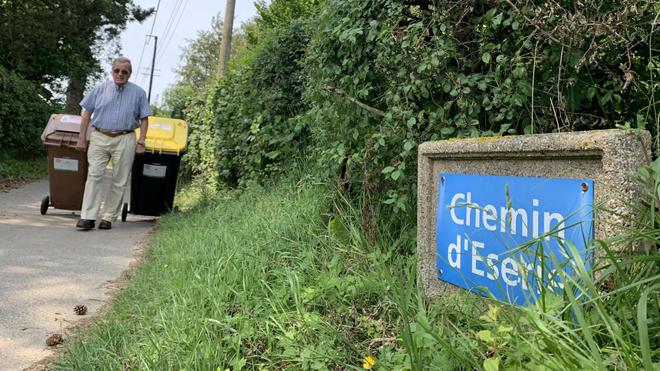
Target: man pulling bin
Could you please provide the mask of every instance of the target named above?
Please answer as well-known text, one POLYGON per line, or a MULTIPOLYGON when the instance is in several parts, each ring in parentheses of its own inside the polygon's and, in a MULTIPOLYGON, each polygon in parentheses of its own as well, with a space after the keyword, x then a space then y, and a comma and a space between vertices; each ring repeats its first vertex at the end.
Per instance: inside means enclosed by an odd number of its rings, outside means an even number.
POLYGON ((111 229, 111 223, 115 221, 121 212, 124 191, 127 185, 135 155, 145 153, 144 144, 148 128, 147 119, 152 113, 144 90, 137 85, 128 81, 131 75, 132 69, 130 59, 121 56, 112 62, 112 81, 108 80, 95 87, 80 103, 83 109, 81 127, 78 143, 76 148, 81 151, 86 151, 89 165, 80 218, 75 227, 84 230, 93 229, 100 210, 102 198, 100 185, 108 162, 112 160, 112 181, 105 199, 105 206, 98 229, 111 229), (88 127, 92 130, 88 144, 86 139, 88 127), (140 127, 140 135, 136 142, 135 130, 140 127))

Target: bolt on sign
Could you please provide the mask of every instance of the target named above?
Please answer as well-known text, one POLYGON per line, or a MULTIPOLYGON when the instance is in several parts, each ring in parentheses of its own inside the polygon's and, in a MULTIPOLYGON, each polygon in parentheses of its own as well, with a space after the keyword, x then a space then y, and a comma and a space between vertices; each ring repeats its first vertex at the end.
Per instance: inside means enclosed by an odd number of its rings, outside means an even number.
POLYGON ((544 290, 558 294, 564 289, 563 277, 575 275, 577 261, 589 267, 588 245, 593 238, 593 202, 594 198, 593 181, 588 179, 562 179, 440 173, 436 231, 438 279, 486 296, 492 296, 501 301, 522 305, 535 302, 544 290))

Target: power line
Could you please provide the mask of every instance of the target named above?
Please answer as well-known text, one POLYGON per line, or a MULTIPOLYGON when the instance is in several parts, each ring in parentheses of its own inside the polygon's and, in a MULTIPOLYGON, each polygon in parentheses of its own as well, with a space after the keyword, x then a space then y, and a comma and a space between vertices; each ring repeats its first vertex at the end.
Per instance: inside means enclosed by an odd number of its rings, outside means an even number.
MULTIPOLYGON (((174 6, 171 11, 165 26, 164 30, 163 30, 161 39, 164 39, 170 33, 172 25, 179 8, 181 7, 182 1, 183 0, 178 0, 174 5, 174 6)), ((140 81, 142 84, 146 82, 146 77, 140 76, 140 81)), ((147 36, 145 37, 148 39, 151 37, 147 36)), ((155 55, 152 57, 154 58, 157 56, 155 55)), ((154 35, 152 32, 150 35, 154 35)))
MULTIPOLYGON (((141 65, 144 53, 149 41, 149 36, 148 38, 145 34, 145 41, 140 57, 138 65, 138 71, 141 67, 141 65)), ((151 32, 150 30, 149 34, 152 34, 156 21, 158 13, 161 0, 158 0, 157 6, 155 11, 154 13, 154 17, 152 23, 151 32)))
POLYGON ((155 23, 159 8, 161 0, 158 0, 158 1, 155 13, 154 14, 154 19, 152 23, 152 26, 150 30, 149 34, 153 34, 153 30, 155 25, 155 23))
POLYGON ((161 40, 166 41, 169 36, 171 31, 172 31, 172 26, 176 17, 177 14, 183 3, 183 0, 178 0, 171 12, 170 16, 162 33, 161 34, 161 40))
MULTIPOLYGON (((138 70, 139 70, 143 68, 141 65, 142 60, 144 53, 146 49, 147 44, 148 46, 149 37, 145 35, 145 42, 143 46, 139 61, 138 66, 138 70)), ((136 83, 138 82, 137 80, 136 83)))
POLYGON ((188 3, 188 0, 185 0, 185 2, 182 8, 175 26, 171 34, 169 39, 165 42, 165 46, 162 48, 158 56, 159 61, 165 53, 170 43, 174 37, 174 36, 182 18, 188 3))

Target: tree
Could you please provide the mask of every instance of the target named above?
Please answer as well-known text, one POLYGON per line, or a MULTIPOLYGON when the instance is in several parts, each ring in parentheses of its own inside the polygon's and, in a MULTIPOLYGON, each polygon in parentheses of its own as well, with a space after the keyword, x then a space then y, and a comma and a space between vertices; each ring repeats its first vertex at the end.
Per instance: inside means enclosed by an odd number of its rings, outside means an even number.
POLYGON ((70 19, 71 29, 76 31, 76 37, 71 39, 71 44, 75 46, 74 52, 77 57, 73 61, 67 75, 69 82, 65 112, 72 113, 77 113, 80 109, 78 105, 83 95, 89 76, 102 70, 96 52, 101 46, 115 39, 125 29, 127 22, 132 21, 142 22, 153 13, 154 9, 144 9, 133 4, 133 0, 98 0, 90 1, 70 0, 80 4, 76 7, 76 16, 70 19))
POLYGON ((212 26, 211 30, 205 31, 198 31, 196 39, 190 40, 188 45, 182 49, 182 57, 183 63, 176 71, 182 84, 203 88, 207 86, 214 76, 217 71, 217 63, 223 27, 223 21, 219 15, 212 18, 212 26))
POLYGON ((163 95, 162 105, 158 107, 159 115, 180 119, 184 119, 185 110, 189 103, 192 97, 194 97, 195 93, 193 86, 185 84, 177 84, 166 89, 163 95))
POLYGON ((101 47, 117 37, 129 21, 144 21, 155 10, 142 8, 133 4, 133 0, 33 0, 29 1, 5 0, 0 2, 0 48, 3 52, 0 56, 0 66, 42 86, 61 78, 68 78, 70 83, 67 92, 69 96, 82 95, 89 75, 100 70, 99 52, 101 47))

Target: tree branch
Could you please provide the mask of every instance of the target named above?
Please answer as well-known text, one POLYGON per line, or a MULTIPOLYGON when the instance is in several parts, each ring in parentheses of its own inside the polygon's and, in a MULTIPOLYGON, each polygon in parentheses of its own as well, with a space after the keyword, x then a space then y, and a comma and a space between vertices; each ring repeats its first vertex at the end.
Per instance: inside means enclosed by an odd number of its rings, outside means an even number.
POLYGON ((559 40, 549 33, 544 31, 535 21, 529 18, 514 4, 509 0, 505 1, 518 13, 525 18, 525 19, 531 26, 535 27, 537 31, 541 32, 543 34, 548 38, 553 41, 561 45, 563 45, 563 43, 559 40))
POLYGON ((344 98, 355 104, 360 107, 370 112, 379 116, 383 117, 387 114, 384 111, 368 105, 351 96, 341 89, 330 85, 325 85, 324 89, 344 98))

